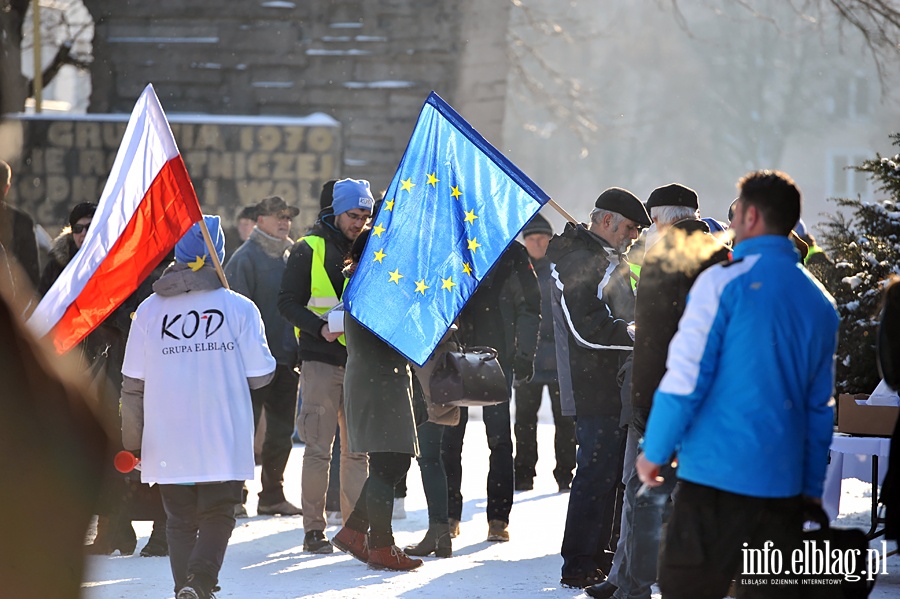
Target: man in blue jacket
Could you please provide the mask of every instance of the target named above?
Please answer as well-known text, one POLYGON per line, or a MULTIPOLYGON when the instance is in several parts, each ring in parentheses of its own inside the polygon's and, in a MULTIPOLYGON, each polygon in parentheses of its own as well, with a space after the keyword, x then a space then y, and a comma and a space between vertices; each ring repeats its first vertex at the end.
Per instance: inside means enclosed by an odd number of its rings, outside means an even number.
MULTIPOLYGON (((776 171, 754 171, 741 179, 732 227, 735 239, 734 261, 709 268, 696 279, 668 354, 667 370, 656 393, 636 469, 642 481, 650 487, 660 485, 659 470, 677 452, 680 487, 667 531, 659 581, 664 597, 700 599, 726 596, 731 579, 747 580, 742 551, 763 549, 770 541, 791 567, 791 548, 800 542, 803 503, 820 503, 833 424, 834 357, 839 321, 834 302, 802 265, 789 235, 800 214, 801 194, 789 176, 776 171)), ((742 597, 793 597, 798 587, 744 586, 742 597)))

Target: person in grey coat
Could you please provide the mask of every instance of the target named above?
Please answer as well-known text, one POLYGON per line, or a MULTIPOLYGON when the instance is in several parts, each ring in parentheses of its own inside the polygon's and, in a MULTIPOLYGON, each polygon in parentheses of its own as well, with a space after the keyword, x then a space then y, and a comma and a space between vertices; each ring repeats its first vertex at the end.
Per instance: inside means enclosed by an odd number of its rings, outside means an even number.
POLYGON ((284 492, 284 474, 293 444, 293 435, 299 377, 294 368, 297 362, 297 346, 292 327, 278 311, 277 304, 282 276, 286 268, 287 252, 294 243, 289 237, 292 219, 300 212, 297 208, 289 205, 280 197, 272 196, 261 200, 255 208, 256 224, 248 239, 235 252, 225 265, 225 273, 232 290, 252 300, 259 310, 265 324, 267 342, 277 363, 274 378, 269 384, 251 392, 255 426, 258 426, 264 407, 266 418, 266 430, 262 453, 262 485, 257 508, 258 515, 302 515, 302 510, 286 499, 284 492))
MULTIPOLYGON (((347 343, 347 366, 344 381, 344 403, 349 451, 369 454, 369 473, 354 509, 344 526, 331 541, 335 546, 369 565, 372 569, 411 570, 422 565, 422 560, 410 558, 395 545, 391 524, 395 487, 408 471, 412 457, 419 453, 412 399, 412 372, 408 360, 356 321, 348 312, 344 317, 344 333, 347 343)), ((351 250, 351 262, 345 272, 351 277, 367 242, 369 229, 365 229, 356 240, 351 250)))

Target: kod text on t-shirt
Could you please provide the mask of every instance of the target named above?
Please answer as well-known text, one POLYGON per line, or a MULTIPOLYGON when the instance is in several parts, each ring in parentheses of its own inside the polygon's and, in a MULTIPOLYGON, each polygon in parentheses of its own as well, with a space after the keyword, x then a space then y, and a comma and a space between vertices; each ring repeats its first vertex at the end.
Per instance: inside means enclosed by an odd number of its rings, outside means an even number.
POLYGON ((224 314, 218 309, 207 309, 200 313, 195 310, 191 310, 186 313, 171 315, 166 313, 163 317, 161 327, 161 339, 168 338, 179 340, 193 338, 200 330, 201 323, 205 323, 203 332, 206 339, 218 331, 224 323, 224 314))

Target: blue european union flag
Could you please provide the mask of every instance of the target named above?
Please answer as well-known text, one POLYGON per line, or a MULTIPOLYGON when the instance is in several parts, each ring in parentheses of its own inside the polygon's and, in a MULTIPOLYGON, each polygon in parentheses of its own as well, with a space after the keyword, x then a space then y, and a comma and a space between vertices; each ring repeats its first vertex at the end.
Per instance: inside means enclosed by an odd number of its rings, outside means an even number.
POLYGON ((372 230, 362 258, 343 296, 344 306, 358 321, 414 363, 420 366, 425 363, 477 286, 526 223, 550 198, 512 163, 479 134, 451 107, 433 92, 427 98, 398 169, 387 191, 381 209, 372 222, 372 230))

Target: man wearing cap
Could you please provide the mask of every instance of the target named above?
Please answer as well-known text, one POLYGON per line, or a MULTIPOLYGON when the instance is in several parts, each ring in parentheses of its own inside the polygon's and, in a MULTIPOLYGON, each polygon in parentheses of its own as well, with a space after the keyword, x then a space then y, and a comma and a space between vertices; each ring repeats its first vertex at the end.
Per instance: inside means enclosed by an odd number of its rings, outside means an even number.
POLYGON ((695 191, 677 182, 654 189, 645 204, 657 233, 656 241, 647 245, 637 292, 635 310, 635 333, 631 395, 632 413, 627 435, 623 480, 625 488, 620 535, 612 567, 607 580, 586 589, 588 596, 606 598, 612 596, 622 599, 650 599, 652 585, 656 580, 658 548, 664 512, 676 479, 668 465, 664 474, 667 484, 637 495, 641 483, 634 468, 638 444, 645 431, 654 393, 665 371, 668 346, 677 328, 691 285, 700 272, 711 265, 728 259, 728 248, 710 234, 710 228, 699 216, 699 202, 695 191))
MULTIPOLYGON (((820 504, 833 428, 834 354, 836 349, 839 319, 833 300, 801 265, 799 254, 789 237, 800 215, 801 192, 787 175, 776 171, 753 171, 738 181, 739 193, 731 225, 735 240, 734 260, 712 266, 696 277, 668 352, 667 369, 654 396, 642 449, 635 463, 640 480, 651 488, 666 483, 662 469, 678 451, 678 496, 668 523, 658 582, 666 598, 722 598, 736 577, 739 597, 795 596, 787 585, 785 593, 771 586, 771 580, 752 576, 763 572, 743 570, 741 557, 748 551, 790 555, 800 545, 805 504, 820 504), (790 288, 790 302, 783 295, 790 288)), ((799 582, 782 570, 776 582, 793 585, 799 582)))
POLYGON ((258 515, 300 515, 302 510, 287 500, 284 493, 284 474, 291 450, 297 397, 298 376, 294 369, 296 362, 296 343, 291 325, 282 317, 277 308, 278 295, 286 261, 286 253, 294 243, 289 237, 292 220, 299 212, 298 208, 288 205, 280 196, 270 196, 260 201, 255 207, 256 223, 248 238, 235 252, 225 266, 225 273, 232 290, 252 300, 260 311, 265 325, 267 343, 277 363, 274 377, 271 383, 252 392, 254 421, 257 425, 265 407, 266 426, 262 454, 261 490, 257 508, 258 515))
POLYGON ((562 413, 576 416, 577 467, 571 490, 561 553, 564 561, 561 582, 564 586, 583 588, 600 581, 605 576, 598 559, 611 539, 615 493, 621 474, 625 433, 619 426, 622 402, 618 374, 633 348, 634 295, 629 265, 624 255, 638 237, 641 228, 652 224, 642 202, 628 190, 610 187, 599 196, 590 215, 590 226, 568 223, 564 233, 551 241, 548 251, 554 283, 552 301, 562 413))
POLYGON ((515 464, 515 490, 532 490, 538 456, 537 435, 537 416, 541 403, 544 387, 548 389, 555 428, 554 444, 556 460, 556 466, 553 473, 561 493, 569 490, 575 466, 575 424, 571 416, 561 414, 551 302, 551 292, 552 280, 549 260, 545 255, 553 233, 553 227, 539 212, 526 225, 522 231, 525 246, 539 283, 541 296, 541 318, 538 347, 535 354, 533 375, 527 382, 523 382, 516 387, 515 400, 515 435, 516 441, 515 464))
MULTIPOLYGON (((218 583, 218 576, 235 523, 234 505, 240 501, 242 481, 254 478, 252 390, 267 384, 277 365, 267 346, 263 321, 255 304, 239 294, 224 289, 212 265, 209 252, 197 222, 175 246, 176 261, 153 285, 154 293, 137 308, 129 334, 122 371, 122 442, 125 449, 141 452, 141 481, 158 484, 166 513, 170 563, 177 599, 209 599, 218 583)), ((217 215, 204 217, 218 259, 224 258, 224 238, 217 215)))
MULTIPOLYGON (((338 306, 347 281, 342 271, 352 243, 357 238, 370 217, 374 202, 367 180, 342 179, 334 183, 331 206, 322 210, 316 223, 309 233, 294 244, 282 279, 278 302, 278 310, 299 332, 300 383, 303 399, 297 419, 297 430, 305 445, 303 460, 301 496, 305 534, 303 550, 314 553, 330 553, 333 547, 325 537, 325 504, 332 448, 336 427, 340 423, 341 439, 341 509, 344 521, 350 516, 367 476, 367 455, 348 451, 343 403, 343 383, 347 354, 342 330, 332 330, 325 313, 338 306)), ((332 324, 342 319, 331 319, 332 324)))

